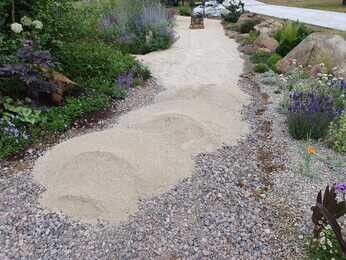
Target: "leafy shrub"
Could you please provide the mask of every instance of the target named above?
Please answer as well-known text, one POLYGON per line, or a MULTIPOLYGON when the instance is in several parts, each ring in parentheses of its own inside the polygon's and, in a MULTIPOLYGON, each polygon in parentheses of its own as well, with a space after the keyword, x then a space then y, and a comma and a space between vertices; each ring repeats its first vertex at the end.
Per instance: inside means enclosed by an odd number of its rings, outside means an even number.
POLYGON ((74 43, 67 43, 62 45, 56 53, 56 56, 60 57, 61 65, 64 72, 79 83, 87 87, 98 91, 107 95, 111 95, 113 93, 115 86, 114 82, 119 75, 123 73, 126 73, 132 69, 137 63, 133 57, 116 50, 104 43, 100 42, 76 42, 74 43))
POLYGON ((189 6, 185 5, 179 5, 177 8, 178 14, 182 16, 191 16, 192 10, 193 9, 189 6))
POLYGON ((255 25, 257 24, 256 21, 252 20, 248 19, 250 20, 245 20, 241 22, 238 26, 238 32, 243 34, 244 33, 248 33, 253 30, 254 30, 255 25))
POLYGON ((295 47, 308 36, 311 32, 304 24, 297 22, 293 22, 289 21, 284 24, 284 25, 280 30, 276 32, 274 36, 279 43, 279 47, 275 51, 283 57, 285 56, 295 47))
POLYGON ((22 129, 18 129, 11 121, 12 120, 6 120, 0 119, 0 159, 4 159, 20 151, 22 151, 27 143, 27 136, 24 134, 22 129))
POLYGON ((329 141, 331 145, 337 152, 346 153, 346 112, 344 112, 341 116, 336 122, 332 122, 330 126, 329 133, 329 141))
POLYGON ((257 36, 257 32, 253 30, 254 31, 250 31, 248 35, 244 35, 246 36, 242 37, 241 42, 242 45, 245 45, 254 43, 255 39, 256 41, 257 36))
POLYGON ((318 96, 314 93, 295 92, 290 95, 288 110, 288 128, 289 132, 293 138, 298 139, 309 139, 307 138, 318 139, 324 137, 327 133, 330 122, 337 116, 337 112, 331 98, 330 97, 318 96))
POLYGON ((268 71, 269 69, 267 65, 263 63, 258 63, 260 64, 256 64, 254 68, 254 71, 258 73, 263 73, 268 71))
POLYGON ((63 0, 61 1, 50 1, 49 5, 43 6, 39 6, 37 9, 37 13, 36 18, 42 21, 44 25, 42 32, 44 34, 39 38, 43 45, 50 48, 59 46, 62 41, 73 41, 83 39, 96 39, 101 36, 98 27, 98 22, 101 16, 101 9, 94 7, 89 7, 77 8, 73 6, 72 1, 68 0, 63 0))
POLYGON ((277 71, 276 64, 279 63, 277 62, 283 58, 279 55, 280 54, 275 53, 271 55, 266 62, 270 69, 274 71, 277 71))
POLYGON ((63 107, 55 107, 50 109, 46 115, 46 122, 42 123, 40 126, 41 129, 50 131, 51 132, 61 132, 65 130, 76 120, 82 118, 86 114, 92 112, 97 111, 109 105, 110 100, 107 96, 101 95, 96 96, 82 97, 78 99, 70 97, 66 99, 66 101, 63 107))
POLYGON ((100 28, 104 38, 108 41, 116 44, 123 50, 127 52, 144 54, 144 53, 167 48, 173 43, 175 36, 173 29, 173 18, 165 8, 157 1, 148 1, 132 0, 134 1, 120 0, 118 4, 104 15, 100 22, 100 28))
POLYGON ((250 57, 250 61, 253 63, 262 63, 266 64, 268 60, 271 56, 271 54, 269 52, 261 50, 262 49, 258 49, 255 54, 250 57))

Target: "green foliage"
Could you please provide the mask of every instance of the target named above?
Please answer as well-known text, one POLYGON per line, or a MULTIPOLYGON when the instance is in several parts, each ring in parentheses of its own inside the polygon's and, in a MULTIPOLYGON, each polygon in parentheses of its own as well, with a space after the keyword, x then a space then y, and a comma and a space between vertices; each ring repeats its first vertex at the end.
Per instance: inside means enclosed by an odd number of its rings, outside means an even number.
POLYGON ((288 113, 288 131, 292 137, 299 140, 304 139, 319 139, 325 137, 328 131, 328 127, 332 119, 327 113, 320 112, 318 113, 288 113))
POLYGON ((251 30, 247 36, 246 34, 243 38, 242 36, 241 43, 243 45, 245 45, 254 43, 255 39, 256 41, 257 36, 257 32, 254 30, 252 30, 252 32, 251 30))
POLYGON ((270 69, 276 72, 277 71, 276 64, 279 63, 277 62, 283 58, 279 55, 280 54, 275 53, 271 55, 266 62, 270 69))
POLYGON ((274 36, 279 43, 279 47, 275 51, 283 57, 285 56, 295 47, 308 36, 311 32, 304 24, 297 22, 293 22, 289 21, 284 24, 284 25, 280 30, 276 32, 275 36, 274 36))
POLYGON ((65 103, 63 107, 55 107, 50 109, 46 116, 46 122, 40 125, 41 129, 50 131, 51 132, 61 132, 65 130, 76 120, 82 118, 86 114, 92 112, 97 111, 109 105, 111 100, 106 96, 102 95, 94 96, 76 98, 67 98, 65 103))
POLYGON ((269 52, 261 50, 262 49, 258 49, 255 54, 250 57, 250 61, 253 63, 257 64, 258 63, 262 63, 266 64, 268 60, 271 56, 271 54, 269 52))
POLYGON ((0 159, 4 159, 23 150, 27 144, 27 140, 22 136, 18 137, 16 137, 10 134, 0 131, 0 159))
POLYGON ((316 241, 313 240, 309 245, 308 250, 308 259, 315 260, 329 260, 333 259, 337 260, 341 260, 345 259, 344 254, 343 256, 342 250, 336 238, 334 233, 330 227, 331 226, 328 226, 322 230, 320 239, 316 241))
POLYGON ((254 30, 255 25, 257 24, 256 21, 248 19, 243 21, 238 25, 238 32, 243 34, 244 33, 248 33, 253 30, 254 30))
POLYGON ((177 8, 178 14, 182 16, 191 16, 192 10, 192 8, 190 6, 186 5, 179 5, 177 8))
POLYGON ((98 22, 101 16, 101 9, 94 7, 75 8, 70 0, 64 0, 60 1, 51 1, 47 6, 40 6, 39 5, 36 18, 42 21, 44 25, 43 29, 43 33, 40 39, 43 45, 50 48, 58 46, 63 41, 76 41, 82 39, 97 39, 100 34, 98 28, 98 22))
POLYGON ((90 41, 92 42, 77 42, 64 44, 56 51, 55 55, 60 58, 62 66, 63 72, 67 75, 72 78, 80 84, 92 89, 99 91, 107 95, 111 95, 114 90, 114 82, 117 76, 130 70, 137 64, 134 58, 117 50, 104 43, 90 41))
POLYGON ((19 121, 23 123, 27 123, 32 125, 36 124, 42 120, 41 113, 40 111, 34 110, 29 107, 22 106, 21 104, 14 104, 14 101, 10 98, 8 97, 4 99, 4 103, 3 105, 5 110, 2 114, 3 118, 8 120, 13 117, 15 116, 19 121))
POLYGON ((332 122, 330 126, 329 133, 329 140, 331 147, 337 151, 338 152, 342 153, 346 153, 346 112, 344 112, 341 116, 336 122, 332 122))
POLYGON ((256 64, 254 68, 254 71, 258 73, 263 73, 268 71, 269 69, 267 65, 268 64, 262 63, 258 63, 260 64, 256 64))

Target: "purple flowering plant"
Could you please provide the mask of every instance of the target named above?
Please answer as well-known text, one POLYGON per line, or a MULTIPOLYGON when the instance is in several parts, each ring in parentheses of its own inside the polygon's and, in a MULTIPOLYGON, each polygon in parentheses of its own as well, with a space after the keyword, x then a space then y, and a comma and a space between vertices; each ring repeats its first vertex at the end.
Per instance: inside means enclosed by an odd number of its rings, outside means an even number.
POLYGON ((345 194, 346 194, 346 182, 338 182, 340 183, 336 183, 335 186, 335 190, 340 193, 345 194))

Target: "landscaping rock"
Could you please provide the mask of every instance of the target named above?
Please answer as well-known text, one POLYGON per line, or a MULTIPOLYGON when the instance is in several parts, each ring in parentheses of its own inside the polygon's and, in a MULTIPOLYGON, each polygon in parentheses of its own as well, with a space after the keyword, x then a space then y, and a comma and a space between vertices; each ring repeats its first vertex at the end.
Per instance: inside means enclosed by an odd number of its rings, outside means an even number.
POLYGON ((240 46, 239 49, 240 51, 245 54, 250 55, 255 54, 256 52, 256 47, 252 44, 246 44, 248 45, 240 46))
POLYGON ((260 48, 264 48, 269 50, 273 53, 279 45, 278 41, 275 39, 271 37, 266 34, 262 34, 258 36, 254 43, 255 46, 260 48))
POLYGON ((241 23, 242 21, 251 20, 252 20, 257 24, 261 23, 263 20, 263 19, 260 15, 253 13, 245 13, 241 15, 238 21, 239 22, 241 23))
POLYGON ((232 39, 236 37, 238 34, 238 32, 229 30, 227 30, 225 34, 227 34, 225 35, 232 39))
POLYGON ((264 35, 263 34, 271 36, 283 26, 282 23, 276 20, 272 19, 267 19, 263 21, 255 26, 254 28, 258 34, 259 33, 260 35, 264 35))
POLYGON ((328 69, 332 69, 337 67, 335 72, 337 76, 346 77, 346 42, 341 36, 325 33, 314 33, 309 36, 297 46, 285 57, 277 64, 278 72, 285 73, 289 71, 297 65, 301 65, 305 67, 314 65, 324 63, 328 69))

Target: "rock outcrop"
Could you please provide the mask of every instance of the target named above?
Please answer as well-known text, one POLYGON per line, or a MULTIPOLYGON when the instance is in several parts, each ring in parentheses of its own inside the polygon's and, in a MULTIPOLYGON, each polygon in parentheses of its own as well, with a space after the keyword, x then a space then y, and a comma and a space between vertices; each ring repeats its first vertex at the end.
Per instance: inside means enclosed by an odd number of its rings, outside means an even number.
POLYGON ((346 77, 346 42, 341 36, 327 33, 313 33, 304 40, 290 52, 277 64, 277 68, 279 72, 285 73, 289 71, 296 65, 301 65, 305 67, 310 66, 314 66, 323 63, 329 69, 336 68, 335 72, 337 76, 346 77))

